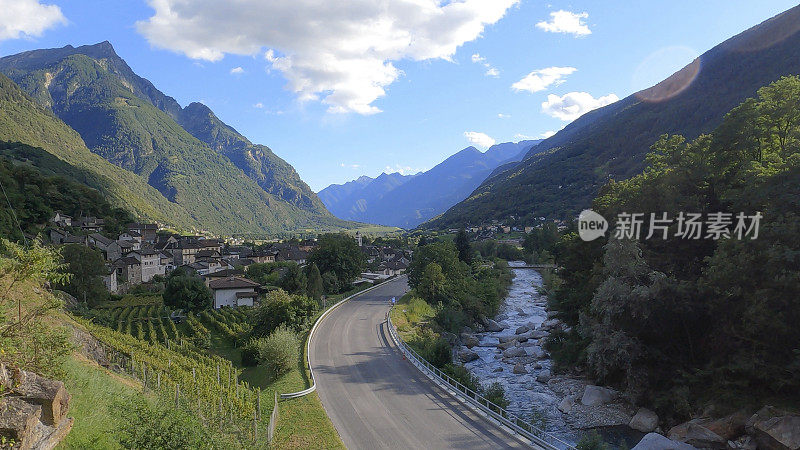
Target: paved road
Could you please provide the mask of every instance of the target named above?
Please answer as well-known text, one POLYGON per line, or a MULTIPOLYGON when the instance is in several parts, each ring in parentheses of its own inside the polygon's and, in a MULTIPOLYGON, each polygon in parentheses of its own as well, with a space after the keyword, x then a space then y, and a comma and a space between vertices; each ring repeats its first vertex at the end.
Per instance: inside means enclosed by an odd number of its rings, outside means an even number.
POLYGON ((400 297, 407 289, 406 280, 400 279, 347 302, 333 312, 320 324, 313 338, 310 354, 320 397, 328 414, 348 449, 401 448, 408 449, 473 448, 521 448, 525 446, 512 436, 471 411, 425 377, 401 355, 392 342, 386 329, 385 318, 389 300, 393 296, 400 297))

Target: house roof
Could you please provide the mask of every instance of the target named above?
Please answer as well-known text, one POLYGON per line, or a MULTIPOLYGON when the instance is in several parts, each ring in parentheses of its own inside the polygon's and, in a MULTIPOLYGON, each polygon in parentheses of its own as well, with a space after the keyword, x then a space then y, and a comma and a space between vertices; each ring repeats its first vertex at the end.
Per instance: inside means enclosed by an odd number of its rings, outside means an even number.
POLYGON ((212 281, 209 283, 209 287, 214 290, 225 289, 254 288, 260 287, 260 284, 247 279, 240 277, 233 276, 221 279, 212 281))
POLYGON ((111 239, 106 237, 101 234, 97 233, 93 233, 89 236, 97 242, 102 244, 106 246, 110 245, 110 244, 115 241, 111 239))
POLYGON ((113 264, 116 267, 120 267, 136 265, 140 265, 140 261, 133 257, 128 256, 117 259, 113 264))
POLYGON ((223 269, 218 271, 204 275, 208 278, 225 278, 243 274, 244 272, 240 269, 223 269))

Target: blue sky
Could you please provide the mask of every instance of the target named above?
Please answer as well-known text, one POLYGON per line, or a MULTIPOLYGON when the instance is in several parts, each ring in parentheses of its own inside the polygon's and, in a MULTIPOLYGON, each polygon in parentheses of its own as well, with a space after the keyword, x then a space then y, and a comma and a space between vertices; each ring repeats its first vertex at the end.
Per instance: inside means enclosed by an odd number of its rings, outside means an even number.
POLYGON ((621 98, 664 78, 719 42, 795 5, 789 0, 740 0, 609 2, 548 2, 501 0, 437 2, 433 0, 376 1, 328 2, 316 0, 238 0, 239 10, 224 11, 226 3, 208 0, 98 1, 7 0, 17 8, 13 14, 0 12, 0 56, 38 48, 88 44, 109 40, 133 69, 184 106, 193 101, 205 102, 226 122, 256 143, 265 144, 293 165, 314 190, 364 175, 376 176, 383 171, 411 172, 429 168, 473 142, 477 146, 536 137, 562 128, 577 113, 564 108, 566 102, 580 110, 621 98))

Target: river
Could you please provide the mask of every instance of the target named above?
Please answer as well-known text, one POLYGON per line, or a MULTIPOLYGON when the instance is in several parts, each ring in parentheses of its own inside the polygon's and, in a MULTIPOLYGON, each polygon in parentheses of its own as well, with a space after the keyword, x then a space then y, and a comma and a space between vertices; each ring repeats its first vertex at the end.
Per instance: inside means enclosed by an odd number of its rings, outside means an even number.
MULTIPOLYGON (((538 293, 537 288, 542 286, 542 277, 537 271, 530 269, 512 269, 515 276, 504 303, 495 320, 508 328, 499 332, 474 332, 481 344, 472 348, 478 355, 480 359, 464 364, 485 386, 498 381, 504 388, 506 397, 509 402, 508 410, 525 418, 535 417, 534 422, 541 421, 546 431, 561 439, 574 445, 580 434, 567 424, 558 408, 561 398, 549 388, 546 382, 550 375, 552 362, 548 357, 541 357, 540 340, 531 339, 523 345, 527 352, 540 357, 525 358, 527 374, 515 374, 512 369, 521 358, 504 358, 497 346, 500 344, 500 338, 514 336, 518 327, 535 325, 538 329, 547 319, 546 303, 548 298, 538 293)), ((525 262, 513 261, 508 263, 512 268, 525 265, 525 262)))

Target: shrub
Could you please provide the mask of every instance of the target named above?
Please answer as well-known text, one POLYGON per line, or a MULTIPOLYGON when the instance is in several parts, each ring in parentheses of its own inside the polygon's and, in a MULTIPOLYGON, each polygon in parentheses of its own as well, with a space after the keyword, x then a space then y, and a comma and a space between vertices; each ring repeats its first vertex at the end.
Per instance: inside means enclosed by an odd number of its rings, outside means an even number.
POLYGON ((408 343, 414 350, 418 352, 421 357, 436 367, 441 369, 452 362, 452 358, 451 349, 447 341, 443 338, 438 336, 428 329, 424 329, 410 339, 408 343))
POLYGON ((116 409, 118 417, 117 433, 119 442, 123 448, 150 448, 171 449, 194 448, 202 449, 213 448, 206 429, 195 416, 182 408, 176 408, 164 401, 151 405, 140 397, 132 396, 123 401, 119 401, 116 409))
POLYGON ((257 366, 258 364, 260 347, 262 346, 264 339, 252 339, 241 347, 241 362, 243 366, 250 367, 257 366))
POLYGON ((276 377, 284 374, 292 370, 297 364, 299 357, 299 350, 300 344, 296 333, 284 325, 281 325, 268 336, 259 342, 259 362, 267 367, 268 370, 276 377))
POLYGON ((509 402, 505 397, 504 387, 498 382, 495 382, 490 385, 484 389, 483 396, 488 400, 498 406, 504 409, 508 406, 509 402))

